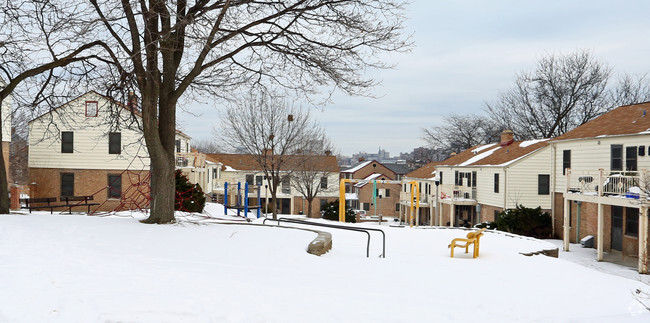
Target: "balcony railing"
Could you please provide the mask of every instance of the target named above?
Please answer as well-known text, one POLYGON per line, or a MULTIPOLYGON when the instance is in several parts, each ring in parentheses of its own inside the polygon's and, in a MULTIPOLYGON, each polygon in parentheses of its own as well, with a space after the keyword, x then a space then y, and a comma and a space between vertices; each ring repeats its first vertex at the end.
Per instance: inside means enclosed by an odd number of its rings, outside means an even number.
POLYGON ((589 195, 617 196, 631 198, 639 198, 641 194, 647 195, 648 188, 647 183, 649 183, 646 170, 630 172, 595 170, 579 170, 573 171, 569 169, 566 174, 567 185, 566 189, 568 192, 589 195))
POLYGON ((205 161, 205 154, 199 153, 176 153, 176 167, 182 168, 183 167, 205 167, 206 162, 205 161))
POLYGON ((441 198, 445 199, 452 198, 455 200, 476 200, 477 197, 476 188, 462 186, 450 185, 440 185, 441 189, 441 198))

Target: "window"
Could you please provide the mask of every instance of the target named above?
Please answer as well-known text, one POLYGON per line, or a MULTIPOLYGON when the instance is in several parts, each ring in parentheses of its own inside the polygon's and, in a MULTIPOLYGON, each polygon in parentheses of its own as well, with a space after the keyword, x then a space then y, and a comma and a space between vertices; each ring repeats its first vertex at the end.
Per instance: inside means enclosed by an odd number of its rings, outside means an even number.
POLYGON ((217 178, 217 170, 215 169, 213 169, 212 174, 212 178, 213 180, 217 178))
POLYGON ((325 199, 320 199, 320 210, 323 210, 326 206, 327 204, 327 200, 325 199))
POLYGON ((550 175, 546 174, 539 174, 538 177, 538 195, 549 195, 550 193, 550 175))
POLYGON ((571 150, 563 150, 563 163, 562 174, 565 175, 566 175, 566 169, 569 168, 570 170, 571 166, 571 150))
POLYGON ((259 175, 261 176, 257 176, 256 175, 255 180, 256 185, 262 185, 263 183, 263 176, 259 175))
POLYGON ((611 152, 610 157, 611 155, 610 166, 610 170, 614 171, 619 170, 617 171, 622 171, 622 145, 611 145, 611 152))
POLYGON ((98 115, 98 102, 96 101, 87 101, 85 102, 86 106, 86 110, 85 113, 86 117, 97 117, 98 115))
POLYGON ((108 175, 108 198, 111 199, 120 199, 122 190, 121 175, 108 175))
POLYGON ((250 174, 247 174, 246 177, 246 183, 249 185, 253 185, 254 181, 254 175, 250 174))
POLYGON ((390 197, 390 189, 385 189, 385 196, 383 197, 390 197))
POLYGON ((454 184, 457 186, 461 185, 459 183, 463 180, 460 178, 460 174, 459 171, 455 171, 454 176, 455 176, 454 180, 454 184))
POLYGON ((440 182, 438 183, 443 184, 443 173, 441 170, 439 173, 439 180, 440 182))
POLYGON ((120 154, 121 152, 121 133, 117 132, 111 132, 113 133, 109 133, 109 154, 120 154))
POLYGON ((281 189, 283 194, 289 194, 291 193, 290 182, 290 178, 287 174, 287 176, 283 177, 281 183, 281 189))
POLYGON ((368 211, 370 210, 370 203, 361 203, 363 208, 363 210, 368 211))
POLYGON ((471 187, 475 188, 477 184, 477 173, 476 171, 472 171, 472 176, 471 187))
POLYGON ((638 156, 645 156, 645 146, 639 146, 638 149, 638 156))
POLYGON ((175 140, 176 152, 179 153, 181 152, 181 141, 179 140, 175 140))
POLYGON ((396 203, 396 206, 395 211, 399 211, 398 212, 400 211, 400 204, 398 203, 396 203))
POLYGON ((496 222, 499 218, 499 216, 500 212, 498 210, 494 210, 494 221, 496 222))
POLYGON ((496 173, 494 175, 494 193, 499 193, 499 175, 500 174, 496 173))
POLYGON ((637 153, 638 151, 636 146, 632 146, 630 147, 626 147, 626 171, 636 171, 637 169, 637 153))
POLYGON ((61 173, 61 181, 60 196, 74 196, 74 173, 61 173))
POLYGON ((327 178, 328 177, 325 176, 321 177, 320 186, 321 189, 327 189, 328 185, 327 178))
POLYGON ((64 153, 73 153, 73 148, 74 148, 73 144, 74 140, 74 133, 72 132, 61 132, 61 152, 64 153))
POLYGON ((626 208, 625 232, 626 235, 634 236, 638 236, 638 227, 639 213, 639 209, 635 208, 626 208))

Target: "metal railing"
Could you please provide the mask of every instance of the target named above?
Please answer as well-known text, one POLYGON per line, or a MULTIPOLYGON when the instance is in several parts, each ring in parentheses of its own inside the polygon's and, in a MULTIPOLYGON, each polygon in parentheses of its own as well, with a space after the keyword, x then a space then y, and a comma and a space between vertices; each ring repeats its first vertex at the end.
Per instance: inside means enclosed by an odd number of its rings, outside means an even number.
POLYGON ((279 218, 275 220, 267 218, 263 220, 263 224, 265 224, 267 220, 272 221, 277 221, 278 225, 282 222, 298 224, 318 226, 339 229, 359 232, 363 232, 367 234, 367 241, 366 252, 368 258, 369 256, 370 238, 371 236, 369 231, 379 231, 382 235, 383 240, 381 258, 385 258, 385 234, 382 229, 354 227, 338 225, 331 224, 319 223, 288 218, 279 218))
POLYGON ((640 194, 647 191, 646 183, 649 183, 646 170, 624 172, 618 171, 592 170, 568 170, 566 178, 567 182, 567 192, 594 195, 613 195, 622 196, 630 198, 639 198, 640 194))

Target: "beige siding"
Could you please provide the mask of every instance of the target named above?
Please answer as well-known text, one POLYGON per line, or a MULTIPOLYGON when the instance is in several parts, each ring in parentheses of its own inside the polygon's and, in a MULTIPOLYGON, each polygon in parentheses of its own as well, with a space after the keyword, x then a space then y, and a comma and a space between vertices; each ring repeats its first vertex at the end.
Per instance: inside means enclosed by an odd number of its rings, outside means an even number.
POLYGON ((499 207, 503 207, 504 203, 505 181, 506 183, 505 173, 503 167, 482 167, 477 169, 477 202, 480 204, 485 204, 499 207), (494 192, 494 174, 499 174, 499 193, 494 192))
POLYGON ((647 152, 647 149, 650 144, 650 134, 644 134, 640 135, 632 135, 578 140, 554 143, 556 151, 554 163, 554 169, 556 181, 554 187, 555 192, 564 192, 566 185, 565 177, 562 173, 563 161, 563 150, 571 150, 571 167, 572 171, 596 171, 601 168, 608 172, 610 171, 610 163, 611 145, 619 144, 623 146, 623 167, 625 167, 625 147, 634 146, 646 146, 646 156, 638 156, 637 163, 638 169, 650 169, 650 157, 647 152))
POLYGON ((12 125, 11 120, 11 109, 12 101, 11 97, 7 97, 2 103, 2 109, 1 113, 2 121, 2 141, 9 142, 11 141, 11 129, 12 125))
POLYGON ((539 206, 543 209, 547 210, 551 208, 551 194, 543 195, 538 195, 538 175, 542 174, 549 175, 550 181, 551 169, 550 161, 551 151, 550 147, 545 147, 522 159, 511 165, 507 168, 506 208, 513 208, 520 204, 526 207, 534 208, 539 206))

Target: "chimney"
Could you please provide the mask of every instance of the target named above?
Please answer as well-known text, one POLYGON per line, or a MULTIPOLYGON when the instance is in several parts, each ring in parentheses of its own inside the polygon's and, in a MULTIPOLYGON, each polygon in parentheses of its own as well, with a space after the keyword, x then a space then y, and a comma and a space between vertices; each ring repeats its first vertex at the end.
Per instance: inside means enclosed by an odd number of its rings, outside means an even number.
POLYGON ((501 137, 500 146, 506 146, 514 142, 514 134, 512 130, 503 130, 501 134, 501 137))
POLYGON ((273 150, 269 148, 265 148, 263 151, 263 155, 265 156, 269 156, 273 155, 273 150))
POLYGON ((138 99, 133 91, 129 91, 128 96, 128 102, 127 104, 129 111, 139 112, 137 105, 138 99))

